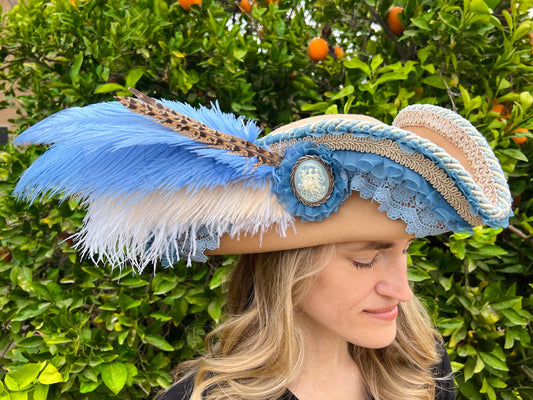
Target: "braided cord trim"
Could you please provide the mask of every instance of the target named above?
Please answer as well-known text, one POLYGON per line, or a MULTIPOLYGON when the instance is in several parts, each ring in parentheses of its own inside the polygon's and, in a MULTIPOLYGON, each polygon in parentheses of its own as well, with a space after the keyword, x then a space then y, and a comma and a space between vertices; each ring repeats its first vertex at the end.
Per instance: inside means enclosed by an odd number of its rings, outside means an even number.
POLYGON ((448 110, 439 108, 418 106, 403 110, 398 115, 394 122, 394 125, 401 128, 412 126, 413 127, 427 127, 443 137, 458 148, 463 152, 475 174, 474 174, 476 182, 483 190, 492 205, 497 205, 499 200, 498 187, 498 181, 505 180, 496 160, 486 157, 487 152, 492 152, 486 141, 471 124, 465 122, 464 118, 448 110))
POLYGON ((369 137, 357 137, 348 132, 343 134, 326 134, 317 137, 313 136, 309 136, 299 139, 291 139, 275 143, 271 145, 271 150, 283 154, 285 149, 295 144, 300 141, 312 141, 318 144, 324 144, 335 150, 345 150, 376 154, 390 159, 410 169, 424 177, 445 199, 457 212, 460 216, 472 226, 478 226, 483 224, 482 219, 472 214, 468 201, 465 196, 461 193, 447 174, 432 161, 419 153, 407 153, 401 149, 397 143, 389 139, 385 139, 375 140, 369 137))

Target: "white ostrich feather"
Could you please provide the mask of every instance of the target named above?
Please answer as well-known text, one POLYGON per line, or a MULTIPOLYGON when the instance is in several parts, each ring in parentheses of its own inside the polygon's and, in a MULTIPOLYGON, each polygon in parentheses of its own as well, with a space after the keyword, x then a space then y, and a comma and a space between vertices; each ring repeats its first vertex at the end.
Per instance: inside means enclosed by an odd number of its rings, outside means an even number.
POLYGON ((131 263, 138 271, 162 259, 170 259, 176 262, 185 249, 189 264, 193 255, 205 251, 203 240, 206 232, 218 242, 218 237, 227 232, 236 237, 242 234, 255 234, 263 232, 275 226, 283 237, 288 227, 293 226, 293 217, 281 207, 276 196, 272 194, 269 187, 260 188, 246 187, 244 183, 236 183, 227 187, 221 186, 209 189, 199 189, 193 192, 184 189, 168 193, 160 191, 149 193, 136 193, 120 196, 113 195, 100 197, 93 202, 91 198, 87 199, 88 209, 83 228, 75 237, 83 254, 90 257, 97 262, 105 260, 116 266, 122 267, 126 263, 131 263))

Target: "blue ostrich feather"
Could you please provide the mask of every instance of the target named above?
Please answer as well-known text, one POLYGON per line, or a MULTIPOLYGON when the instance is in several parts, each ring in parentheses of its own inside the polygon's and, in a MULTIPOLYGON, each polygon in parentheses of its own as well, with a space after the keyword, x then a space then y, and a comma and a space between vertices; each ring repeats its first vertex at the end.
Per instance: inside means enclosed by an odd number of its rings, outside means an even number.
MULTIPOLYGON (((39 122, 24 132, 15 139, 14 143, 29 143, 50 144, 58 142, 73 142, 81 145, 85 145, 89 148, 104 146, 120 147, 155 143, 160 144, 181 144, 185 142, 195 142, 191 139, 183 136, 145 116, 139 115, 130 111, 118 102, 96 103, 85 107, 74 107, 63 110, 39 122)), ((196 120, 214 129, 254 142, 261 131, 254 120, 249 120, 222 112, 217 104, 212 104, 212 109, 202 106, 198 109, 183 103, 172 101, 160 101, 166 106, 178 112, 196 120)))
MULTIPOLYGON (((32 143, 53 144, 23 175, 15 190, 15 194, 32 200, 45 194, 83 197, 107 194, 125 195, 130 192, 175 191, 185 187, 192 190, 202 187, 211 187, 241 180, 249 181, 252 186, 263 186, 274 167, 262 165, 254 169, 256 158, 249 159, 218 149, 210 148, 178 133, 146 117, 133 113, 117 102, 95 104, 80 108, 71 108, 50 116, 27 130, 16 139, 15 143, 32 143)), ((254 142, 260 132, 256 123, 230 114, 222 113, 218 105, 196 109, 186 104, 170 101, 160 101, 165 105, 212 128, 254 142)))

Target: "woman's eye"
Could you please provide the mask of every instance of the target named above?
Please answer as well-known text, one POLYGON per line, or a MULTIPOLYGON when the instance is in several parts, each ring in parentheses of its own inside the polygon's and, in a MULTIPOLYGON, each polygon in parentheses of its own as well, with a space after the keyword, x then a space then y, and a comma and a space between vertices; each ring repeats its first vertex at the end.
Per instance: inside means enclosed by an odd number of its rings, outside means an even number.
POLYGON ((352 263, 355 267, 360 268, 372 268, 374 265, 374 260, 368 263, 364 263, 356 260, 352 260, 352 263))

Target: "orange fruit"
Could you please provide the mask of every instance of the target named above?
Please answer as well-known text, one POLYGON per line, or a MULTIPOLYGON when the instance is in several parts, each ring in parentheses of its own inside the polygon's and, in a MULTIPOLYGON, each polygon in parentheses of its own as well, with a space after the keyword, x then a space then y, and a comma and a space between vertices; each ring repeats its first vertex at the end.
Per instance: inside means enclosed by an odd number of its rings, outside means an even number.
POLYGON ((527 137, 521 137, 511 136, 511 139, 518 145, 520 145, 526 142, 527 141, 527 137))
POLYGON ((251 4, 249 0, 241 0, 239 4, 239 8, 246 13, 250 13, 252 9, 252 2, 251 4))
POLYGON ((181 7, 186 10, 189 11, 190 11, 192 5, 194 4, 200 6, 202 2, 202 0, 178 0, 181 7))
POLYGON ((344 57, 344 50, 339 46, 334 46, 334 53, 336 58, 341 59, 344 57))
MULTIPOLYGON (((526 142, 527 141, 527 137, 523 136, 518 137, 516 136, 511 136, 511 139, 518 145, 520 145, 526 142)), ((518 128, 514 130, 513 133, 525 133, 529 131, 525 128, 518 128)))
POLYGON ((390 9, 387 14, 386 21, 387 24, 391 30, 395 35, 400 35, 404 32, 404 27, 402 25, 398 16, 403 10, 403 7, 395 6, 390 9))
POLYGON ((510 117, 512 106, 511 106, 504 104, 495 104, 491 109, 492 113, 493 112, 499 113, 502 117, 502 118, 507 119, 510 117))
POLYGON ((324 39, 320 38, 315 38, 310 41, 308 48, 308 55, 311 60, 316 62, 324 60, 328 56, 329 48, 327 43, 324 39))
POLYGON ((504 109, 504 105, 502 104, 497 104, 492 107, 491 111, 494 112, 501 114, 504 109))

